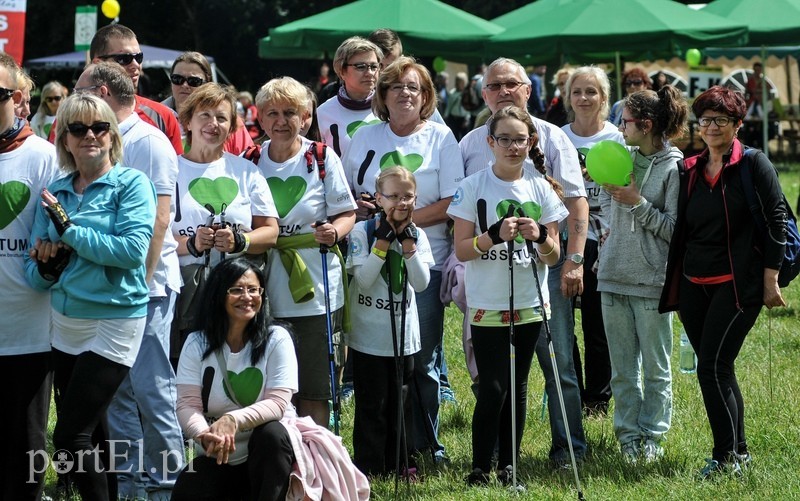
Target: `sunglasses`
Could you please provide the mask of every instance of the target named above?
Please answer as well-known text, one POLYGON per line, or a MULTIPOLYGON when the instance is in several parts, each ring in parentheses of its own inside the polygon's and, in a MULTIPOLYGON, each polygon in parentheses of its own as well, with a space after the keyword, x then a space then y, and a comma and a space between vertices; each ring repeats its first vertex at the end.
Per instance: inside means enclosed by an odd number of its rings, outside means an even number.
POLYGON ((81 123, 71 123, 67 125, 68 132, 75 137, 82 138, 86 136, 89 130, 91 130, 94 136, 99 136, 109 131, 111 124, 108 122, 95 122, 94 124, 88 125, 81 123))
POLYGON ((62 100, 63 96, 48 96, 50 97, 46 97, 45 100, 48 103, 55 102, 59 102, 62 100))
POLYGON ((191 76, 189 77, 185 77, 179 74, 172 74, 170 77, 171 82, 173 85, 180 86, 187 82, 190 87, 198 87, 204 84, 205 82, 204 78, 191 76))
POLYGON ((644 81, 640 79, 637 79, 633 80, 627 80, 625 81, 625 85, 626 87, 643 85, 644 81))
POLYGON ((0 102, 4 102, 10 99, 13 95, 15 91, 15 90, 11 89, 3 88, 0 87, 0 102))
POLYGON ((134 59, 137 63, 141 64, 143 60, 143 55, 142 51, 137 53, 112 54, 108 55, 98 56, 98 58, 102 60, 106 60, 113 59, 114 61, 122 66, 126 66, 131 64, 134 59))

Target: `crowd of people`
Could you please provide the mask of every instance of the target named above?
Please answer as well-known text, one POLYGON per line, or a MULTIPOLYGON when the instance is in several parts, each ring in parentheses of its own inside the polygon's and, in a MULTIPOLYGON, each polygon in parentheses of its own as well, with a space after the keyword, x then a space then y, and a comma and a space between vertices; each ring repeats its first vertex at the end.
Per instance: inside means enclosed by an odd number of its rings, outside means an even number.
POLYGON ((294 496, 368 499, 370 478, 394 474, 413 480, 419 460, 429 454, 435 466, 450 462, 440 434, 440 405, 451 397, 443 342, 445 305, 452 299, 464 313, 463 350, 476 398, 472 422, 472 458, 466 484, 515 483, 525 422, 528 377, 535 355, 545 378, 551 433, 550 462, 558 470, 589 460, 583 419, 606 416, 614 397, 613 429, 622 457, 631 464, 659 461, 672 420, 672 312, 677 310, 698 357, 697 374, 715 446, 700 478, 738 474, 752 462, 744 430, 744 407, 734 360, 762 308, 786 306, 777 281, 785 240, 787 212, 774 168, 765 156, 736 139, 751 104, 737 91, 712 86, 691 105, 707 149, 688 159, 671 143, 686 131, 689 107, 677 88, 652 81, 639 67, 624 72, 626 97, 612 104, 609 76, 594 65, 556 71, 551 83, 558 92, 547 100, 545 66, 526 69, 513 59, 499 58, 471 77, 459 71, 449 91, 447 74, 436 75, 404 53, 398 35, 388 29, 344 40, 311 87, 285 75, 262 84, 256 96, 214 83, 206 56, 189 50, 175 60, 170 75, 172 95, 161 104, 137 95, 143 53, 133 30, 115 23, 98 30, 73 93, 57 82, 45 84, 39 109, 31 116, 30 97, 35 84, 9 56, 0 53, 0 185, 11 216, 3 215, 0 275, 13 291, 0 305, 7 328, 0 335, 0 374, 18 382, 0 389, 12 448, 0 463, 0 491, 7 499, 41 499, 49 459, 46 441, 50 395, 54 392, 57 418, 52 440, 60 461, 82 467, 63 469, 58 481, 88 499, 283 499, 294 496), (629 151, 633 168, 625 185, 598 184, 584 165, 593 145, 613 141, 629 151), (328 428, 339 429, 339 404, 353 393, 353 458, 328 428), (754 221, 746 192, 755 188, 764 221, 754 221), (583 360, 575 337, 574 308, 582 310, 583 360), (186 462, 185 439, 194 444, 194 460, 186 462))

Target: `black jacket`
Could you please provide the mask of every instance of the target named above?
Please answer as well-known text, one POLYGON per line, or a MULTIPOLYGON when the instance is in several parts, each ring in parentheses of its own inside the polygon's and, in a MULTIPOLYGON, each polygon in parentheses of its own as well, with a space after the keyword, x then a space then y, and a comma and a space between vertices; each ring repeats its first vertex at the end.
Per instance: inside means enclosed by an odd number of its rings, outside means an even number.
MULTIPOLYGON (((745 156, 743 143, 735 140, 730 151, 724 158, 720 180, 726 217, 719 223, 725 225, 728 241, 728 255, 733 276, 737 308, 763 304, 763 278, 764 268, 779 269, 783 258, 786 235, 786 209, 776 171, 764 154, 760 151, 745 156), (770 236, 765 239, 761 237, 749 208, 742 186, 740 168, 747 168, 752 165, 752 175, 755 191, 760 202, 770 236)), ((683 273, 687 239, 686 220, 687 205, 708 160, 708 150, 685 161, 685 170, 681 172, 676 225, 671 242, 667 266, 667 278, 663 289, 659 307, 661 313, 678 309, 679 284, 683 273)))

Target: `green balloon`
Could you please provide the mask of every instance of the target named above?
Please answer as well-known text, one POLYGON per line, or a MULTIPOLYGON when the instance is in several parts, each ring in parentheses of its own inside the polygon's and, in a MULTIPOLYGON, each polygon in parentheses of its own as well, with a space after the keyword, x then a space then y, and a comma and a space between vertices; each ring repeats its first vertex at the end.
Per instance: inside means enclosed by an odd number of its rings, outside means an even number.
POLYGON ((699 65, 701 60, 701 51, 695 48, 691 49, 687 50, 685 57, 686 61, 690 67, 695 67, 699 65))
POLYGON ((446 67, 446 63, 445 59, 440 56, 438 56, 434 58, 433 63, 433 69, 438 73, 444 71, 446 67))
POLYGON ((595 182, 599 184, 611 184, 619 186, 624 186, 629 184, 631 174, 633 167, 632 159, 628 150, 621 144, 615 141, 609 140, 604 140, 595 144, 586 155, 586 168, 588 173, 595 182))

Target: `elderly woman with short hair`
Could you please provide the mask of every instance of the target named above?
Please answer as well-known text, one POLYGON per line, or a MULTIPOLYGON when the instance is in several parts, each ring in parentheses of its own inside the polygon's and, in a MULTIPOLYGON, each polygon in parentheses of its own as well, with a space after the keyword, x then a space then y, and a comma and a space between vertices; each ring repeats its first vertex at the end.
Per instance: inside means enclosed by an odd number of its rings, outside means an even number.
POLYGON ((414 173, 417 183, 417 201, 413 216, 416 225, 424 229, 429 239, 435 261, 428 287, 417 295, 422 349, 415 356, 415 389, 421 405, 414 405, 416 435, 413 448, 417 450, 432 448, 437 457, 444 457, 444 447, 437 439, 439 400, 439 375, 434 363, 442 342, 444 308, 439 298, 442 265, 450 252, 446 210, 464 174, 464 170, 458 145, 453 134, 447 126, 429 120, 436 107, 436 91, 428 70, 412 58, 402 56, 381 72, 373 100, 373 112, 382 122, 359 130, 354 136, 343 161, 350 185, 356 195, 374 195, 376 191, 376 179, 383 169, 393 166, 402 166, 414 173))
POLYGON ((351 37, 344 41, 337 49, 333 63, 335 71, 341 82, 338 94, 320 105, 317 111, 320 131, 324 142, 343 158, 354 134, 359 127, 380 121, 372 112, 372 101, 384 54, 375 44, 361 37, 351 37))

